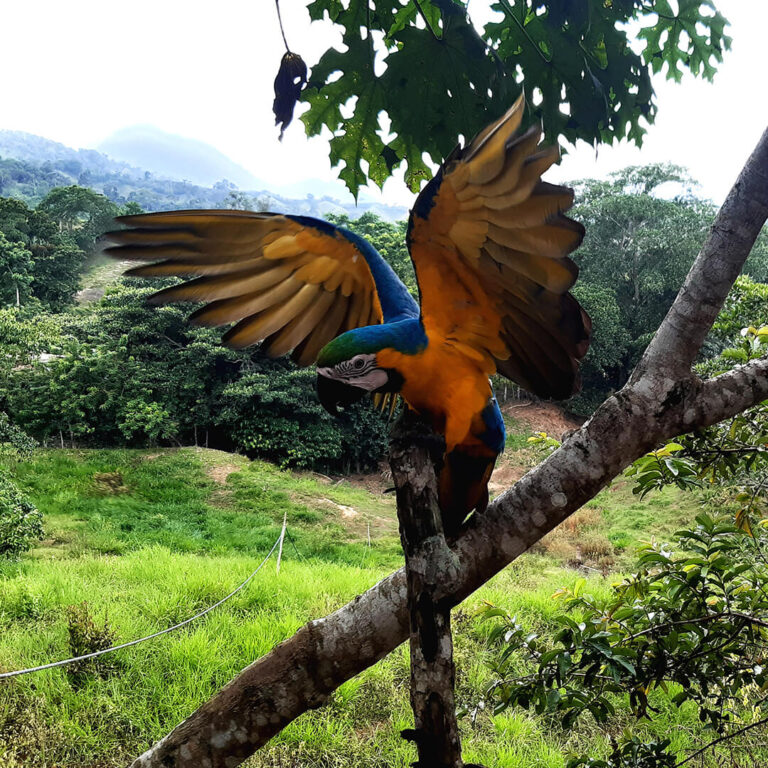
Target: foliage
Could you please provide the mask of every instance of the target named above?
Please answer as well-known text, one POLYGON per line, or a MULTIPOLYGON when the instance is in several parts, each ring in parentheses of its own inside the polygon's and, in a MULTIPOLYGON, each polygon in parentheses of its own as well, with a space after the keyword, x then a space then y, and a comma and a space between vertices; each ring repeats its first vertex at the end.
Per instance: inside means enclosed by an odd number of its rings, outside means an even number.
MULTIPOLYGON (((499 618, 491 637, 502 644, 494 669, 497 677, 487 692, 497 712, 514 705, 559 714, 563 728, 570 728, 580 718, 589 713, 597 723, 607 726, 620 700, 625 700, 635 717, 651 719, 659 712, 653 698, 656 689, 670 692, 675 707, 691 702, 697 706, 700 720, 720 736, 765 717, 763 699, 756 694, 768 681, 768 671, 763 662, 768 646, 768 599, 762 589, 768 575, 764 551, 768 536, 763 530, 754 538, 729 523, 700 514, 693 529, 678 532, 678 552, 651 543, 642 548, 636 574, 615 585, 608 599, 597 599, 583 592, 583 578, 571 589, 562 589, 555 595, 563 600, 567 612, 557 618, 560 629, 551 640, 528 631, 514 618, 490 605, 484 612, 485 618, 499 618), (533 670, 517 677, 522 658, 533 670)), ((568 765, 625 766, 626 740, 606 763, 589 763, 580 757, 568 765)), ((671 764, 662 751, 657 762, 639 762, 648 766, 671 764)), ((659 753, 664 744, 653 748, 659 753)))
POLYGON ((5 412, 0 411, 0 458, 8 458, 25 459, 30 457, 34 449, 37 445, 37 442, 23 431, 12 423, 5 412))
POLYGON ((437 164, 451 152, 460 135, 471 136, 504 111, 522 90, 533 98, 529 120, 541 120, 551 141, 561 137, 569 141, 610 142, 627 137, 640 145, 644 131, 640 119, 652 124, 656 112, 650 75, 666 66, 666 77, 678 80, 685 69, 710 80, 731 40, 723 33, 727 22, 708 0, 681 0, 676 11, 664 0, 641 4, 632 0, 564 2, 560 0, 499 0, 492 7, 495 14, 479 34, 469 17, 467 0, 420 0, 377 2, 374 8, 362 0, 313 0, 308 7, 312 20, 327 18, 341 27, 344 52, 331 47, 313 69, 302 97, 310 109, 301 117, 310 136, 330 129, 330 160, 354 195, 369 179, 381 186, 397 166, 404 166, 406 181, 415 192, 421 181, 431 175, 422 156, 425 152, 437 164), (628 30, 638 28, 639 54, 630 43, 628 30))
POLYGON ((50 191, 37 206, 37 210, 47 214, 62 230, 71 234, 80 249, 87 253, 92 250, 97 238, 113 226, 113 220, 120 212, 118 206, 106 197, 82 186, 73 185, 66 187, 59 187, 50 191))
POLYGON ((342 468, 347 474, 353 469, 359 472, 362 468, 374 466, 387 447, 383 419, 366 403, 349 408, 337 419, 331 418, 320 405, 314 393, 315 372, 304 369, 298 369, 288 360, 272 361, 256 370, 247 371, 223 390, 220 419, 232 425, 232 435, 236 445, 249 455, 261 456, 284 466, 325 469, 342 468))
POLYGON ((649 453, 637 460, 624 473, 635 480, 635 486, 633 492, 643 497, 652 490, 657 490, 667 485, 673 485, 684 490, 701 487, 699 475, 691 461, 677 454, 685 449, 680 443, 672 442, 655 451, 649 453))
POLYGON ((4 279, 0 280, 0 305, 8 306, 26 304, 33 298, 39 300, 47 308, 58 311, 73 301, 85 260, 83 251, 69 234, 61 231, 55 221, 41 209, 33 210, 20 200, 0 198, 0 273, 5 272, 4 279))
POLYGON ((178 434, 188 434, 196 425, 211 426, 214 403, 224 384, 215 375, 217 364, 225 367, 232 354, 218 344, 215 332, 192 328, 186 322, 186 313, 180 308, 151 309, 142 300, 153 291, 120 285, 108 293, 92 313, 69 317, 65 322, 67 336, 59 354, 51 360, 39 361, 14 372, 5 395, 16 420, 43 440, 61 433, 71 438, 89 439, 102 444, 152 441, 178 434))
POLYGON ((0 231, 0 294, 0 303, 5 306, 14 305, 19 306, 29 298, 32 279, 32 268, 34 263, 30 252, 20 244, 11 242, 0 231))
MULTIPOLYGON (((485 617, 502 619, 492 632, 504 645, 494 668, 498 677, 487 693, 499 711, 511 705, 559 714, 566 729, 587 712, 606 729, 615 715, 617 702, 624 699, 637 718, 652 719, 660 714, 654 699, 658 688, 671 695, 674 706, 695 705, 700 720, 717 736, 708 746, 736 737, 768 720, 762 692, 768 684, 764 660, 768 645, 768 598, 763 586, 768 578, 768 405, 767 401, 722 423, 682 436, 635 461, 625 472, 634 482, 633 492, 642 496, 672 485, 683 490, 706 488, 705 498, 723 517, 698 514, 695 527, 677 532, 678 551, 654 544, 644 545, 638 560, 638 574, 615 585, 608 599, 596 599, 583 593, 584 580, 555 594, 564 600, 568 612, 557 619, 562 628, 552 639, 540 637, 498 608, 488 607, 485 617), (521 654, 529 671, 515 679, 521 654)), ((607 759, 577 755, 569 763, 569 768, 622 768, 630 765, 675 766, 668 741, 647 741, 627 731, 607 759)), ((765 354, 768 343, 768 326, 742 328, 737 345, 698 366, 700 374, 715 375, 765 354)), ((761 294, 762 286, 742 277, 736 294, 722 313, 717 329, 722 333, 732 332, 746 311, 757 307, 749 300, 761 294)), ((532 439, 542 450, 551 450, 555 443, 542 434, 532 439)))
MULTIPOLYGON (((98 625, 92 615, 87 602, 83 601, 79 604, 67 606, 66 612, 69 641, 69 651, 72 658, 83 656, 109 648, 116 644, 117 637, 105 613, 103 625, 98 625)), ((103 678, 114 672, 117 667, 115 657, 107 654, 96 658, 83 660, 67 665, 65 670, 71 685, 76 689, 81 688, 87 681, 91 673, 103 678)))
POLYGON ((741 334, 741 330, 752 325, 759 326, 768 325, 768 284, 755 281, 746 275, 741 275, 737 279, 729 294, 708 338, 706 351, 710 353, 706 357, 714 357, 714 353, 719 353, 741 334))
POLYGON ((615 286, 581 279, 575 285, 572 292, 593 322, 593 334, 588 353, 580 365, 580 369, 583 386, 582 393, 570 403, 571 408, 581 413, 589 413, 601 403, 607 389, 616 384, 616 372, 625 366, 628 352, 632 345, 632 336, 626 324, 626 316, 620 305, 615 286))
POLYGON ((581 272, 574 292, 593 319, 593 343, 581 366, 584 392, 570 402, 570 407, 580 413, 587 414, 612 391, 621 387, 674 299, 703 241, 714 214, 711 206, 698 200, 689 193, 694 183, 682 169, 667 164, 654 164, 643 167, 631 167, 614 174, 610 181, 587 180, 577 186, 574 214, 586 227, 586 238, 574 258, 581 272), (672 187, 681 192, 672 199, 665 199, 660 193, 672 187))
MULTIPOLYGON (((6 379, 0 379, 0 402, 14 422, 40 440, 95 445, 149 445, 205 441, 228 449, 233 447, 283 464, 329 470, 364 469, 375 465, 385 448, 386 422, 365 403, 336 420, 322 410, 314 393, 314 373, 298 369, 289 360, 271 360, 257 349, 237 353, 222 346, 218 330, 193 327, 187 321, 189 306, 153 308, 144 301, 156 288, 121 283, 109 290, 92 311, 60 319, 62 334, 54 356, 25 358, 22 365, 9 366, 6 379)), ((15 337, 19 355, 32 329, 16 314, 0 315, 0 346, 6 326, 9 347, 15 337)))
POLYGON ((29 549, 43 536, 42 515, 28 498, 4 474, 0 474, 0 557, 15 557, 29 549))
POLYGON ((671 739, 655 740, 648 742, 644 741, 633 735, 619 743, 616 743, 612 752, 607 759, 588 757, 584 756, 569 760, 566 768, 621 768, 675 768, 678 764, 675 757, 667 751, 671 739))
POLYGON ((415 273, 406 244, 406 221, 388 222, 370 212, 366 212, 353 221, 346 215, 331 214, 326 217, 332 223, 344 227, 369 240, 383 256, 406 286, 412 295, 418 296, 418 290, 415 273))
MULTIPOLYGON (((652 489, 672 484, 683 489, 705 485, 708 493, 718 505, 731 511, 737 526, 749 532, 768 513, 768 401, 764 401, 724 422, 678 437, 676 441, 634 462, 626 472, 637 481, 636 491, 643 494, 652 489)), ((742 330, 737 347, 726 348, 719 356, 704 362, 697 367, 699 374, 718 375, 737 365, 765 355, 768 348, 768 326, 757 328, 751 326, 742 330)), ((732 308, 726 307, 724 326, 732 322, 732 308)), ((751 289, 762 287, 752 284, 751 289)))

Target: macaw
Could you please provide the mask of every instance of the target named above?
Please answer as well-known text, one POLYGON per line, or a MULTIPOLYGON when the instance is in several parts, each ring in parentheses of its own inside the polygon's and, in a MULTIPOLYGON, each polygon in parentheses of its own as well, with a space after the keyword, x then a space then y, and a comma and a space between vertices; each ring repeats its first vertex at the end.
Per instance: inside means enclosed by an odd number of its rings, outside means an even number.
POLYGON ((557 147, 540 148, 541 129, 535 126, 519 132, 524 106, 522 95, 506 114, 452 152, 418 196, 407 223, 407 243, 416 274, 420 298, 418 304, 382 256, 366 240, 344 228, 307 216, 228 210, 189 210, 135 215, 117 219, 127 228, 108 234, 117 245, 107 249, 117 259, 150 262, 125 273, 141 277, 196 276, 193 280, 162 290, 150 298, 156 304, 184 301, 208 302, 189 319, 206 327, 236 323, 222 338, 229 347, 244 348, 259 342, 271 357, 290 353, 299 365, 317 364, 317 390, 321 403, 331 413, 369 393, 398 395, 445 436, 445 457, 439 477, 439 502, 448 534, 454 533, 472 510, 483 511, 488 503, 488 480, 505 443, 504 422, 488 378, 497 371, 540 397, 563 399, 579 387, 578 363, 588 349, 591 322, 569 291, 579 271, 567 255, 581 243, 584 227, 563 214, 573 203, 573 190, 541 181, 541 174, 558 159, 557 147))

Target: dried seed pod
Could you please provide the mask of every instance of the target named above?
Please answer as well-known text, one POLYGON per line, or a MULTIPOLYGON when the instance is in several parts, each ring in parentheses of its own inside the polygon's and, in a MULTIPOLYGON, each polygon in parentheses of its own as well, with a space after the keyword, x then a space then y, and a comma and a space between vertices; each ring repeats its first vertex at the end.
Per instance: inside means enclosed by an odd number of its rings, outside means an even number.
POLYGON ((274 83, 275 97, 273 104, 273 110, 276 120, 276 125, 280 125, 280 140, 282 140, 285 128, 290 124, 295 106, 302 89, 307 81, 307 67, 300 55, 289 51, 283 55, 278 73, 274 83))

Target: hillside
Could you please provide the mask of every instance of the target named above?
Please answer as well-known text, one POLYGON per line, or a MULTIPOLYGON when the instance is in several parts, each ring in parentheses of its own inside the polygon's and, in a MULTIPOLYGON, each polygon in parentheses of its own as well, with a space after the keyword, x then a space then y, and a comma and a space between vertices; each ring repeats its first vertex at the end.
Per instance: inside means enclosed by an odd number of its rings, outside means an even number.
MULTIPOLYGON (((184 629, 70 671, 61 668, 19 678, 0 686, 0 764, 9 768, 107 768, 126 763, 179 722, 247 664, 296 631, 303 623, 334 610, 402 564, 393 495, 381 493, 389 484, 385 474, 348 479, 277 470, 273 465, 214 450, 186 448, 150 450, 40 450, 28 461, 3 466, 45 514, 46 539, 20 562, 0 562, 0 670, 17 669, 147 635, 183 620, 225 596, 257 566, 276 539, 286 512, 289 529, 279 575, 272 560, 233 600, 184 629)), ((553 592, 584 574, 592 594, 606 595, 611 581, 603 577, 630 563, 636 542, 652 535, 666 536, 683 521, 692 519, 697 502, 671 490, 643 504, 621 480, 474 595, 454 614, 458 702, 470 708, 481 698, 493 674, 490 665, 496 651, 487 639, 490 627, 476 619, 484 600, 499 605, 533 628, 553 627, 560 605, 550 599, 553 592)), ((398 733, 409 722, 407 653, 403 647, 334 693, 327 706, 302 716, 245 764, 250 768, 309 765, 346 768, 406 768, 414 755, 398 733)), ((597 730, 563 731, 532 712, 511 711, 495 716, 485 712, 460 721, 466 758, 486 765, 561 768, 569 748, 605 750, 597 730)), ((530 427, 510 418, 510 439, 501 466, 521 472, 541 458, 527 442, 530 427)), ((694 712, 669 709, 664 723, 682 749, 690 746, 701 734, 694 712)), ((551 407, 531 407, 534 428, 561 417, 551 407)))
POLYGON ((357 205, 340 201, 329 195, 316 196, 309 194, 302 198, 287 196, 265 188, 249 173, 209 145, 153 130, 151 134, 135 132, 114 138, 111 144, 117 153, 132 162, 125 162, 94 150, 74 149, 42 137, 16 131, 0 130, 0 195, 19 198, 35 205, 54 187, 76 184, 93 189, 118 204, 135 203, 147 211, 167 210, 183 208, 224 208, 231 193, 237 191, 239 182, 250 208, 321 217, 330 213, 346 214, 355 219, 369 210, 387 221, 402 219, 408 214, 405 207, 362 202, 357 205), (169 144, 177 147, 173 153, 166 149, 169 144), (136 162, 148 163, 139 167, 136 162))

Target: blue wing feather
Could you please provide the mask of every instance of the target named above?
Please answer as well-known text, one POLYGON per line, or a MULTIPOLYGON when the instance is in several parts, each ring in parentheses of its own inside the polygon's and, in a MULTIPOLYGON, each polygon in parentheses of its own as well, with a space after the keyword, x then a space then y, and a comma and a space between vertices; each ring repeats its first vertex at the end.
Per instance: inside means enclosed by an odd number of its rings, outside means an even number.
POLYGON ((315 228, 326 234, 334 236, 340 235, 349 241, 361 252, 367 263, 373 277, 385 324, 420 316, 419 306, 391 267, 371 244, 364 238, 343 227, 338 227, 326 221, 310 217, 294 215, 287 215, 285 217, 305 226, 315 228))

